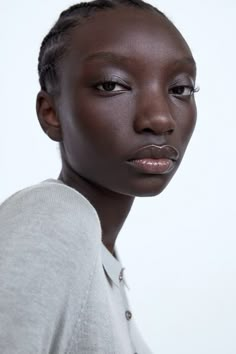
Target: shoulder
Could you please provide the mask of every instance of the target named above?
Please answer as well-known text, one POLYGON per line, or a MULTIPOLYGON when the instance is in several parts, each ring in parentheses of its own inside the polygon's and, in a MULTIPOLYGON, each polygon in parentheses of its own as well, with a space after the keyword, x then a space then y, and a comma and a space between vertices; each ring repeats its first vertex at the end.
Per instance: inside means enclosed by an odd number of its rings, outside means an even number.
POLYGON ((38 242, 41 238, 57 243, 70 244, 71 248, 73 244, 84 243, 96 246, 101 240, 101 228, 97 213, 88 200, 75 190, 56 180, 50 179, 42 182, 19 191, 12 195, 0 205, 0 242, 9 238, 14 237, 14 239, 37 238, 38 242))
POLYGON ((46 282, 50 280, 54 284, 59 282, 65 284, 71 279, 79 276, 80 279, 87 278, 94 266, 95 259, 100 251, 101 243, 101 230, 99 220, 95 210, 89 202, 82 195, 66 185, 55 180, 47 180, 24 189, 9 197, 0 207, 0 257, 1 261, 0 268, 2 274, 7 274, 15 279, 19 277, 23 282, 28 278, 41 278, 46 282))
POLYGON ((5 201, 0 207, 0 281, 1 285, 0 298, 0 323, 6 323, 0 332, 0 353, 7 347, 9 351, 14 353, 13 344, 20 348, 23 354, 31 347, 33 353, 42 348, 41 352, 49 352, 54 338, 60 338, 60 347, 66 347, 74 327, 83 310, 99 257, 101 242, 101 234, 100 225, 96 212, 87 200, 73 189, 53 180, 45 181, 17 192, 5 201), (35 341, 35 332, 39 341, 35 341), (15 321, 16 317, 21 321, 15 321), (10 342, 5 339, 11 338, 10 342))

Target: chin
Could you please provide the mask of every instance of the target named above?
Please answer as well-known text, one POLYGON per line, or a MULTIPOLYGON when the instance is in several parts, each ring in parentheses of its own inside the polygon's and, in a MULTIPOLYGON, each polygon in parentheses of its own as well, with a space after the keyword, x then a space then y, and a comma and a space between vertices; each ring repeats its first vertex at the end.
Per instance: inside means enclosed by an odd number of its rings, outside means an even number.
POLYGON ((140 191, 135 194, 134 196, 137 197, 154 197, 160 194, 165 190, 166 186, 162 187, 164 188, 152 189, 144 191, 140 191))
POLYGON ((168 175, 169 176, 163 176, 159 177, 156 176, 151 178, 145 179, 140 180, 130 186, 129 191, 127 191, 123 194, 129 195, 133 197, 153 197, 158 195, 163 192, 169 183, 173 175, 172 173, 172 176, 168 175))

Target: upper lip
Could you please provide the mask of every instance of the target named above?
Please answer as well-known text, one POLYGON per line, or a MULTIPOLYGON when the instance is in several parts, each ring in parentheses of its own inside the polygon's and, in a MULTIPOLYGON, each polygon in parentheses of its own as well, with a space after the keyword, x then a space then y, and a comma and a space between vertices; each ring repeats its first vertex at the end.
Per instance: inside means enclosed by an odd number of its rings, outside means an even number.
POLYGON ((153 144, 142 147, 135 152, 128 160, 129 161, 140 159, 150 158, 155 159, 165 158, 170 159, 175 161, 179 159, 179 154, 178 150, 174 147, 170 145, 158 145, 153 144))

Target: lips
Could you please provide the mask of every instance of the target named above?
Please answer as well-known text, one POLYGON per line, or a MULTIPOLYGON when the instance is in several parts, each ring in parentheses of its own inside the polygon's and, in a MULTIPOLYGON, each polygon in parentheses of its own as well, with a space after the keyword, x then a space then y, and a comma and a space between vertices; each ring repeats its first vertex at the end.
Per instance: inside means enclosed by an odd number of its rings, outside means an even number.
POLYGON ((150 174, 165 174, 171 172, 175 166, 175 162, 179 159, 179 152, 175 147, 168 145, 159 146, 157 145, 148 145, 137 150, 133 155, 133 156, 128 159, 128 164, 140 172, 150 174))
POLYGON ((157 145, 149 145, 139 149, 134 153, 132 157, 128 158, 128 161, 143 159, 147 158, 152 159, 160 159, 164 158, 165 159, 169 159, 175 161, 177 161, 179 157, 179 153, 177 149, 175 147, 168 145, 159 146, 157 145))

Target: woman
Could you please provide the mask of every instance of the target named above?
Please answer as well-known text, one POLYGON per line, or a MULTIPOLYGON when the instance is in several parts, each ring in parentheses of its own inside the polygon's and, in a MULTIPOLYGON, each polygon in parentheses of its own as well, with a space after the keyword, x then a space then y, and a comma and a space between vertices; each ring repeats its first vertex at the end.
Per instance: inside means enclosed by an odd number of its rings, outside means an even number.
POLYGON ((115 247, 116 239, 136 196, 155 196, 162 192, 178 168, 195 126, 196 110, 194 99, 196 68, 192 54, 183 37, 163 13, 140 0, 99 0, 94 2, 75 5, 62 13, 57 22, 43 41, 40 51, 38 67, 41 89, 37 97, 37 115, 42 128, 52 140, 59 141, 62 161, 62 168, 58 179, 51 179, 18 192, 3 203, 0 209, 1 236, 0 241, 1 263, 0 322, 2 327, 0 333, 0 352, 9 354, 18 353, 106 353, 112 354, 151 353, 138 331, 126 296, 124 274, 115 247))

